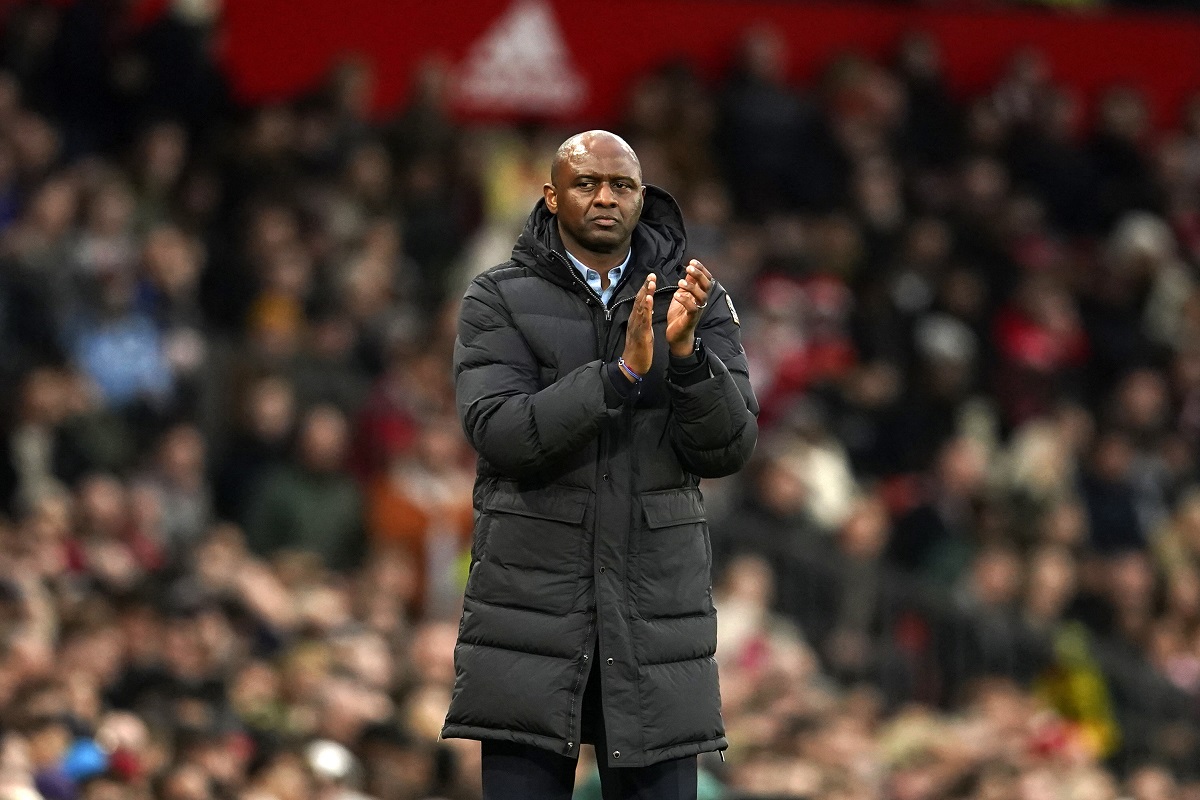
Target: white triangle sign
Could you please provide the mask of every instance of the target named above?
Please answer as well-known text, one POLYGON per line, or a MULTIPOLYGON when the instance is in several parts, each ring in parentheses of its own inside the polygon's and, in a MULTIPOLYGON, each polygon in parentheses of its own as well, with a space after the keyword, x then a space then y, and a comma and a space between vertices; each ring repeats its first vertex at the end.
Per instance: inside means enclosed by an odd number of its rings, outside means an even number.
POLYGON ((516 0, 497 20, 485 34, 471 46, 459 72, 458 97, 463 106, 473 110, 494 112, 498 111, 537 114, 560 114, 578 109, 587 97, 587 83, 575 67, 550 3, 545 0, 516 0))

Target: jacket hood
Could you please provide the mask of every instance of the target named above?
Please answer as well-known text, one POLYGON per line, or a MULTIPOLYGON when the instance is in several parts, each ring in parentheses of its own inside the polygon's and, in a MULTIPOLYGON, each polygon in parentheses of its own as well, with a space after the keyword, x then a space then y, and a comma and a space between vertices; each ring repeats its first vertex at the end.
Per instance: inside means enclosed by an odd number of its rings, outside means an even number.
MULTIPOLYGON (((633 257, 629 274, 621 283, 633 284, 633 277, 653 271, 661 276, 680 269, 686 248, 686 234, 681 211, 675 199, 663 189, 647 183, 642 214, 632 236, 633 257)), ((547 210, 544 198, 537 202, 513 248, 512 257, 514 261, 533 269, 551 281, 566 286, 576 286, 574 277, 568 272, 569 266, 553 256, 554 252, 565 253, 554 215, 547 210)))

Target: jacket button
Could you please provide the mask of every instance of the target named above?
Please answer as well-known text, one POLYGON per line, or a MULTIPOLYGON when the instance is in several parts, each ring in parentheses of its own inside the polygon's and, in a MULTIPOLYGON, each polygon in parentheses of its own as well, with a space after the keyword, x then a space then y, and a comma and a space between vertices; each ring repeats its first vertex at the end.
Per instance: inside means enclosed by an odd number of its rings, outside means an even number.
POLYGON ((588 654, 584 654, 583 656, 583 660, 586 661, 590 658, 588 654))
POLYGON ((607 473, 603 473, 602 478, 606 482, 610 480, 610 474, 606 472, 607 473))
POLYGON ((606 568, 602 566, 598 569, 601 574, 605 573, 606 568))
POLYGON ((567 748, 569 749, 573 748, 573 742, 567 742, 567 748))
POLYGON ((620 751, 613 751, 612 755, 614 759, 619 759, 621 755, 620 751))
POLYGON ((614 659, 610 657, 606 661, 607 665, 611 665, 610 666, 614 664, 614 659))

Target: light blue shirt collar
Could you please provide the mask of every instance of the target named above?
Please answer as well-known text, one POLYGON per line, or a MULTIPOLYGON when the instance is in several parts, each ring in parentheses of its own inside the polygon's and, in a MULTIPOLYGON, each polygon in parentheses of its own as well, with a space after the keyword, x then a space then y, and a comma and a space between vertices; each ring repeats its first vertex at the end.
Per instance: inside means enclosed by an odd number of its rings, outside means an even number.
POLYGON ((625 269, 631 261, 632 247, 623 262, 619 265, 609 270, 608 274, 609 280, 609 285, 607 289, 601 290, 601 278, 599 273, 582 263, 564 248, 567 256, 575 268, 590 286, 601 298, 603 302, 607 305, 625 269))

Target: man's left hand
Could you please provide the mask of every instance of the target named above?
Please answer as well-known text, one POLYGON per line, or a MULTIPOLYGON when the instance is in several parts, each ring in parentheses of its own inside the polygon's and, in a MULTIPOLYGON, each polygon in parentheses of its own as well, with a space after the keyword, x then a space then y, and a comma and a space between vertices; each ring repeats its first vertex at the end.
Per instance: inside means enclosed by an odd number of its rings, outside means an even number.
POLYGON ((686 277, 678 282, 678 288, 674 294, 668 310, 666 334, 671 354, 677 357, 685 357, 691 354, 694 348, 695 331, 701 315, 701 310, 706 306, 713 283, 712 275, 699 261, 692 259, 686 267, 686 277))

